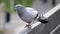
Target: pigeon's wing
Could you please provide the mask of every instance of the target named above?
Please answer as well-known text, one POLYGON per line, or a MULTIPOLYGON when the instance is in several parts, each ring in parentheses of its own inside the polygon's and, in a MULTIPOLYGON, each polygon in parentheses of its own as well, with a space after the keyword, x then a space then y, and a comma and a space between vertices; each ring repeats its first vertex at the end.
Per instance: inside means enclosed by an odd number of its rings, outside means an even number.
POLYGON ((31 8, 27 7, 29 8, 26 8, 27 12, 26 11, 26 16, 24 18, 26 17, 27 19, 26 20, 30 22, 34 21, 34 19, 38 13, 35 9, 31 8))
POLYGON ((28 7, 26 8, 28 13, 32 18, 36 17, 36 16, 38 13, 35 9, 28 7))
POLYGON ((27 7, 26 10, 26 11, 23 16, 22 18, 25 22, 29 22, 28 23, 33 21, 37 14, 38 13, 35 9, 27 7))

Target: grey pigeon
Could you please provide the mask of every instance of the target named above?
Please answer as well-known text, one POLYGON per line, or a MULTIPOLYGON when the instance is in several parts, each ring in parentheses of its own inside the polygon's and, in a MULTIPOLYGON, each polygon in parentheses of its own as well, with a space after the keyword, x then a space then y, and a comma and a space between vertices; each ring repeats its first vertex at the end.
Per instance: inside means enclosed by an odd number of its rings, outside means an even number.
POLYGON ((29 26, 31 26, 31 22, 35 21, 33 20, 40 21, 42 23, 47 23, 48 21, 47 22, 44 18, 44 21, 43 19, 39 19, 41 18, 37 11, 34 9, 29 7, 25 7, 22 5, 19 4, 15 6, 15 7, 20 18, 27 23, 29 24, 25 26, 31 27, 29 26))

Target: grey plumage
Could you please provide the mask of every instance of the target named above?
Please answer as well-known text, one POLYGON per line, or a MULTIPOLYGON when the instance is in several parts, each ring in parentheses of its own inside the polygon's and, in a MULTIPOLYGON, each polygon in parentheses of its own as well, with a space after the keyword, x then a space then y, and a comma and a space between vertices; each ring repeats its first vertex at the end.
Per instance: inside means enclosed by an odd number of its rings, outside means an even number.
POLYGON ((36 20, 41 22, 47 22, 47 21, 41 19, 41 20, 39 14, 38 13, 35 9, 29 7, 25 7, 19 4, 19 5, 16 5, 16 10, 17 10, 19 16, 24 21, 28 23, 31 23, 32 21, 36 20), (35 19, 35 17, 38 19, 35 19), (37 16, 37 14, 39 15, 37 16), (36 16, 37 16, 37 17, 36 16), (37 18, 38 17, 38 18, 37 18))
POLYGON ((34 17, 39 13, 37 11, 32 8, 27 7, 27 8, 23 6, 18 5, 17 4, 16 9, 20 18, 24 21, 28 23, 34 20, 34 17))

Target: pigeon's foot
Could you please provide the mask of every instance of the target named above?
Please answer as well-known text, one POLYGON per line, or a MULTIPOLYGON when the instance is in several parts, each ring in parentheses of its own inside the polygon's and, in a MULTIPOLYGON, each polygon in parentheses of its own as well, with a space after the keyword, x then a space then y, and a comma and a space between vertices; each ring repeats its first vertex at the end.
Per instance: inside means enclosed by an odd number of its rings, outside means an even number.
POLYGON ((25 29, 26 27, 31 28, 31 25, 30 24, 26 24, 25 29))

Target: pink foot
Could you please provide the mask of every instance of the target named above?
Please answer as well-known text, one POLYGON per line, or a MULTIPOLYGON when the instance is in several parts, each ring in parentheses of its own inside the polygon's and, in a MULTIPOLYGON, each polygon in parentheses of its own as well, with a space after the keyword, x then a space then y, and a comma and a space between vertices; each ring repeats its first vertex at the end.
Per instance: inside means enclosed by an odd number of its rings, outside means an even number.
POLYGON ((29 24, 27 25, 26 23, 25 29, 26 27, 31 28, 31 25, 29 24))

